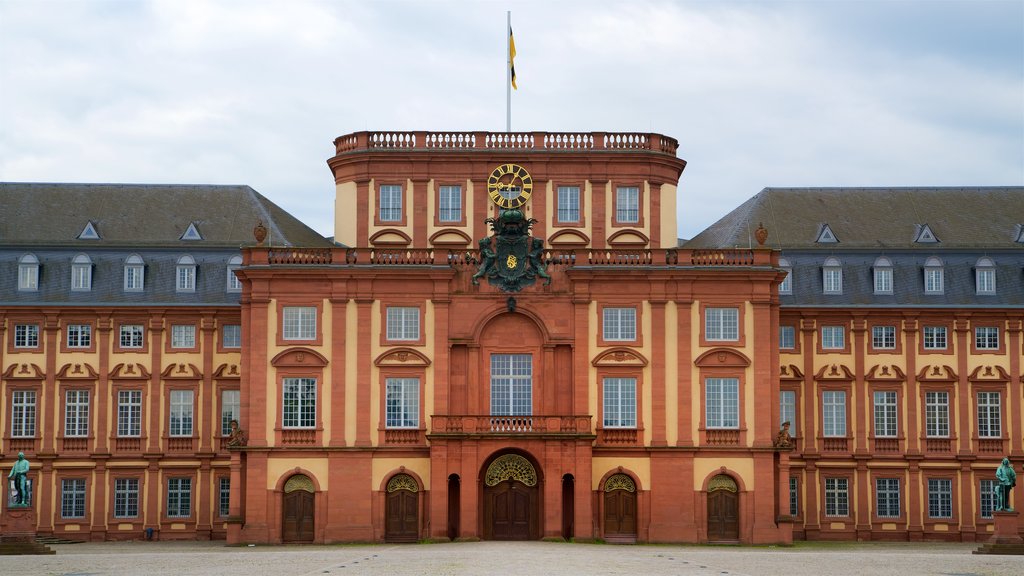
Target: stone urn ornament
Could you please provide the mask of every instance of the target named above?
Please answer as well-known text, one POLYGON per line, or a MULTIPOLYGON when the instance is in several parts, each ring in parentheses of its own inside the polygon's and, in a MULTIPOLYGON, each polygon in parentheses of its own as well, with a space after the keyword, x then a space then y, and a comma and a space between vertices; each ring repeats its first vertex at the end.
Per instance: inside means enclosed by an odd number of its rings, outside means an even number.
POLYGON ((759 246, 764 246, 768 236, 768 230, 763 226, 763 222, 759 222, 759 226, 755 231, 755 238, 757 241, 759 246))
POLYGON ((256 240, 258 246, 262 246, 265 239, 267 235, 267 230, 261 219, 254 228, 253 233, 256 240))

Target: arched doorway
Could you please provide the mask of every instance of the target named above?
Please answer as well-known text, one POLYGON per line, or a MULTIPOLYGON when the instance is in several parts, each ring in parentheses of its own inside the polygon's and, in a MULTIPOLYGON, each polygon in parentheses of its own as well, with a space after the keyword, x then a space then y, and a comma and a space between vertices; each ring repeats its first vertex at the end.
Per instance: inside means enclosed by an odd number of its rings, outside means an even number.
POLYGON ((460 527, 460 493, 461 483, 459 475, 455 474, 451 474, 448 479, 448 538, 453 541, 459 537, 460 527))
POLYGON ((517 454, 505 454, 497 458, 488 466, 484 479, 484 538, 496 540, 530 540, 539 538, 539 501, 538 478, 535 468, 526 458, 517 454))
POLYGON ((314 538, 315 519, 314 496, 315 490, 312 480, 306 476, 299 473, 289 478, 284 487, 282 518, 282 541, 287 542, 312 542, 314 538))
POLYGON ((735 542, 739 540, 739 516, 738 507, 739 499, 737 484, 733 478, 725 474, 719 474, 710 480, 708 485, 707 508, 707 533, 709 542, 735 542))
POLYGON ((619 473, 612 476, 605 481, 604 496, 604 539, 609 542, 630 543, 635 543, 637 536, 637 498, 635 482, 628 475, 619 473))
POLYGON ((385 509, 386 518, 385 527, 385 541, 391 543, 415 542, 419 540, 419 488, 417 482, 407 474, 397 474, 387 483, 385 509))

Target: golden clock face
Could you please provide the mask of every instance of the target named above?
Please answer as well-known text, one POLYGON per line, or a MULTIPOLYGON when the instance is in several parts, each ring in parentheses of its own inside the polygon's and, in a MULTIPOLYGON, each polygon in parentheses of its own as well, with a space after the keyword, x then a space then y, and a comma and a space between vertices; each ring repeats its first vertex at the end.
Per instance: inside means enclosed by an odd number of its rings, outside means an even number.
POLYGON ((522 207, 531 197, 533 185, 532 178, 526 169, 516 164, 502 164, 493 170, 488 179, 487 186, 488 194, 492 202, 503 209, 513 209, 522 207))

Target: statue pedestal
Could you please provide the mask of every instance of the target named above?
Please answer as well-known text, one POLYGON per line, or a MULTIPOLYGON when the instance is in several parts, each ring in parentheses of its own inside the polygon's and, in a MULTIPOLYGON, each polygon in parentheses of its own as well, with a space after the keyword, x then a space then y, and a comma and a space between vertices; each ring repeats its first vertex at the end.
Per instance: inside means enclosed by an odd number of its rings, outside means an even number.
POLYGON ((35 510, 30 506, 23 507, 13 506, 5 506, 3 513, 0 517, 0 555, 19 555, 56 554, 53 550, 35 541, 37 524, 35 510))
POLYGON ((995 528, 992 538, 980 548, 974 551, 974 554, 1001 554, 1024 555, 1024 541, 1019 532, 1019 512, 994 511, 993 515, 995 528))

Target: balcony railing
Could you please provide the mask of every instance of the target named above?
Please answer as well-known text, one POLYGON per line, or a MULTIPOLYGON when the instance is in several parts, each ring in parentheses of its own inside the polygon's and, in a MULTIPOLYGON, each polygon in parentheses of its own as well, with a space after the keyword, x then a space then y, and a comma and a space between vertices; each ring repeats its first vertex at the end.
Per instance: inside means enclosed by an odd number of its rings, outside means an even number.
POLYGON ((168 437, 167 442, 168 452, 181 453, 195 453, 194 444, 194 438, 190 437, 168 437))
POLYGON ((394 131, 363 131, 338 137, 335 141, 337 154, 359 151, 387 149, 394 150, 520 150, 524 151, 535 150, 627 151, 646 150, 675 155, 678 147, 678 140, 656 133, 638 133, 634 132, 618 133, 595 132, 583 133, 574 132, 562 133, 538 132, 460 132, 394 131))
POLYGON ((600 444, 611 445, 637 445, 639 439, 641 435, 637 429, 604 428, 599 430, 597 442, 600 444))
POLYGON ((425 443, 424 431, 417 429, 384 429, 384 440, 385 444, 394 445, 419 445, 425 443))
POLYGON ((142 440, 140 437, 118 437, 114 439, 114 449, 119 452, 141 452, 142 440))
POLYGON ((313 446, 316 442, 316 429, 283 429, 281 432, 281 441, 282 445, 299 446, 313 446))
POLYGON ((947 453, 951 451, 951 439, 947 438, 925 438, 925 448, 926 452, 939 453, 947 453))
POLYGON ((515 435, 558 434, 591 434, 590 416, 544 415, 507 416, 476 415, 434 415, 432 419, 432 434, 511 434, 515 435))
POLYGON ((709 429, 705 431, 706 435, 706 444, 709 446, 739 446, 740 431, 733 429, 709 429))
POLYGON ((1005 452, 1003 439, 999 438, 979 438, 977 441, 977 449, 979 454, 992 455, 1001 455, 1005 452))
POLYGON ((88 438, 84 437, 66 437, 61 439, 61 453, 84 453, 88 451, 88 438))
POLYGON ((35 453, 37 440, 36 438, 9 438, 7 442, 11 452, 16 455, 18 452, 35 453))
POLYGON ((900 451, 898 438, 874 438, 874 451, 877 453, 899 453, 900 451))
POLYGON ((828 437, 823 439, 823 450, 826 452, 844 452, 848 451, 848 438, 832 438, 828 437))

